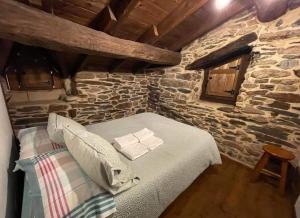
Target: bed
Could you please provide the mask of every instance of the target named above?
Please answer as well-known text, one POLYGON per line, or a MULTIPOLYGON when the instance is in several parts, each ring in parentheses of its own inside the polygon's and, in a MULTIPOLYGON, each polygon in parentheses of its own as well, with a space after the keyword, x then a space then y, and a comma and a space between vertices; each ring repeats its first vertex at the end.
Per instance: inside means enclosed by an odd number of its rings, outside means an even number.
MULTIPOLYGON (((215 164, 221 164, 221 160, 219 152, 213 137, 207 132, 199 129, 153 113, 143 113, 128 117, 91 125, 87 126, 87 130, 100 135, 108 141, 112 142, 113 138, 137 131, 145 127, 154 131, 156 135, 164 140, 164 144, 145 155, 133 161, 129 160, 120 153, 121 159, 131 165, 134 172, 141 180, 138 185, 130 189, 115 196, 115 200, 117 207, 117 211, 112 217, 158 217, 168 206, 181 193, 209 166, 215 164)), ((23 200, 22 217, 31 217, 33 203, 28 200, 28 187, 25 182, 23 200)))

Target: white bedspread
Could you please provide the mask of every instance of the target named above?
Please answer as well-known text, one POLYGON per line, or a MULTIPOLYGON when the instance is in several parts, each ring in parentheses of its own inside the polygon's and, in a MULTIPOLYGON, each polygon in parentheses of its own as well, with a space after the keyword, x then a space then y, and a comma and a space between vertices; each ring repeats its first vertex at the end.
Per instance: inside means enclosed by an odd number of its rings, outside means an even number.
POLYGON ((188 187, 209 165, 216 164, 221 164, 221 158, 215 142, 212 136, 207 132, 152 113, 144 113, 129 117, 87 126, 88 130, 101 136, 111 142, 115 137, 139 130, 143 128, 148 128, 153 131, 159 138, 163 139, 164 144, 140 158, 134 161, 130 161, 122 155, 122 160, 130 164, 135 172, 141 179, 140 183, 129 190, 115 196, 115 200, 117 205, 117 211, 112 217, 135 217, 148 218, 158 217, 176 197, 188 187))

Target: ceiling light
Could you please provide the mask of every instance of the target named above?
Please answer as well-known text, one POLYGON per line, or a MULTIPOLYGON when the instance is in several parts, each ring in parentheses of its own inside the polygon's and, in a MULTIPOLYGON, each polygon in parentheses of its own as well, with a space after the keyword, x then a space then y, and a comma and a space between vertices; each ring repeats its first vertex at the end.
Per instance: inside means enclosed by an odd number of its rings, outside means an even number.
POLYGON ((228 6, 231 1, 232 0, 215 0, 215 5, 218 10, 222 10, 223 9, 227 6, 228 6))

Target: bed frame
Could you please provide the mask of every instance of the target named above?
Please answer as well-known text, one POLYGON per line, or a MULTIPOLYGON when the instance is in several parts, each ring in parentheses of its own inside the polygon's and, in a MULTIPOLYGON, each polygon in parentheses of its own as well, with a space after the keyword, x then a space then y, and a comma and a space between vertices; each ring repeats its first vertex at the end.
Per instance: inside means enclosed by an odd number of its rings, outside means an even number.
POLYGON ((21 217, 22 207, 23 191, 24 185, 24 181, 25 173, 21 171, 13 172, 13 170, 15 166, 15 161, 19 159, 19 152, 20 148, 19 146, 19 142, 14 136, 12 139, 12 146, 10 160, 8 172, 7 171, 8 175, 7 198, 6 217, 9 218, 21 217))

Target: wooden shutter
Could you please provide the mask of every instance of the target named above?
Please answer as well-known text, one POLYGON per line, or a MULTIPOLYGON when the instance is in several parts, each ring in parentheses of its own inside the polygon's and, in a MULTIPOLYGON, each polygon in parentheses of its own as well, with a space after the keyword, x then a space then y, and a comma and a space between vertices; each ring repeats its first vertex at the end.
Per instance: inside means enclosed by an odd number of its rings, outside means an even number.
POLYGON ((213 68, 205 69, 205 76, 202 89, 203 89, 201 99, 209 100, 218 102, 229 103, 231 104, 235 102, 242 82, 244 79, 244 74, 249 63, 249 55, 243 55, 219 66, 213 68))

